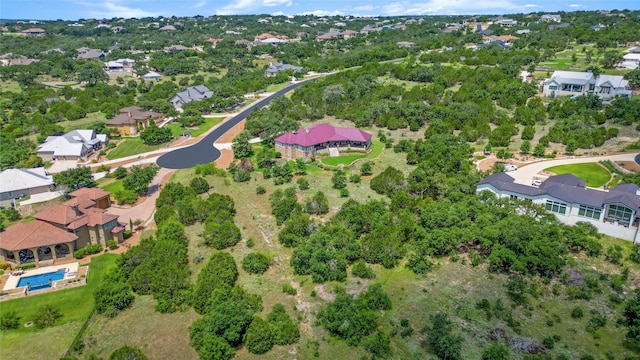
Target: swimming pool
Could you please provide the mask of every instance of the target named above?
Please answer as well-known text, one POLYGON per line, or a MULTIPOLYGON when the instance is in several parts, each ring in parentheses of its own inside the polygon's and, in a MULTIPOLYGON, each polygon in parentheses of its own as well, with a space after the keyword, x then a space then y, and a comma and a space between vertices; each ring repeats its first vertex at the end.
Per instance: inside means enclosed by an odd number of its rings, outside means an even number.
POLYGON ((55 272, 52 272, 36 275, 21 277, 18 282, 17 287, 24 287, 28 285, 30 286, 30 290, 35 290, 47 288, 52 287, 50 282, 57 281, 64 279, 65 274, 65 270, 63 269, 55 272))

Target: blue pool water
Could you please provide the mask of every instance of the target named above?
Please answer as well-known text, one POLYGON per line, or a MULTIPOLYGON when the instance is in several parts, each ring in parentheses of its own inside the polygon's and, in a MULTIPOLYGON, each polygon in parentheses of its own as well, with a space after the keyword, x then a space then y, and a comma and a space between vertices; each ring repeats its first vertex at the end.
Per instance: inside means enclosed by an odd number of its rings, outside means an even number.
POLYGON ((18 283, 17 287, 26 287, 28 282, 32 290, 35 290, 47 288, 51 287, 49 280, 56 281, 64 279, 65 270, 59 270, 59 271, 36 275, 21 277, 18 283))

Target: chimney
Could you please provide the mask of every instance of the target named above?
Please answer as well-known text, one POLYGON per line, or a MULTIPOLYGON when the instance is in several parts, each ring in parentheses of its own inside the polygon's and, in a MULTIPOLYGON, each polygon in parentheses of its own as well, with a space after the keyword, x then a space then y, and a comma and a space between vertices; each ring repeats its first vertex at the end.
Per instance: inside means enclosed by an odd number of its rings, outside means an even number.
POLYGON ((76 216, 78 216, 82 215, 80 211, 79 210, 78 204, 77 203, 71 206, 74 211, 76 216))

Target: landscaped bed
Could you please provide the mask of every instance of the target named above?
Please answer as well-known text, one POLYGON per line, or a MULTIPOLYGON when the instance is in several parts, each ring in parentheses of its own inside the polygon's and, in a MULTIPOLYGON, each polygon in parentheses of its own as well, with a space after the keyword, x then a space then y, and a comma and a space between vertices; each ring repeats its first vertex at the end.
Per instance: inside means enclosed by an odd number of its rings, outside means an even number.
POLYGON ((555 166, 545 169, 545 171, 551 172, 559 175, 569 173, 583 180, 587 181, 587 186, 592 187, 600 187, 606 184, 611 178, 610 172, 598 163, 580 163, 578 164, 571 164, 555 166))
POLYGON ((368 153, 362 152, 346 153, 349 155, 344 155, 333 157, 328 157, 322 158, 321 162, 326 165, 333 166, 345 165, 346 166, 352 164, 355 160, 366 158, 371 159, 379 156, 384 146, 381 142, 373 141, 372 144, 371 151, 368 153))

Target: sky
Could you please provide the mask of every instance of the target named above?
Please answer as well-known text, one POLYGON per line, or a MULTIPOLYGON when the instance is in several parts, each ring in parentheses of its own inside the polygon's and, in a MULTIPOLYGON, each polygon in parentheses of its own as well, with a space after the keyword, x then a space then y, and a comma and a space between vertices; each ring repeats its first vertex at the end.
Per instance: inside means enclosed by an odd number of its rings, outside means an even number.
POLYGON ((634 10, 640 9, 640 0, 409 0, 180 0, 0 0, 0 18, 6 19, 53 20, 58 19, 69 20, 123 17, 123 18, 159 16, 231 15, 254 14, 289 15, 311 14, 321 16, 333 15, 380 16, 421 15, 513 14, 518 13, 593 10, 629 9, 634 10))

